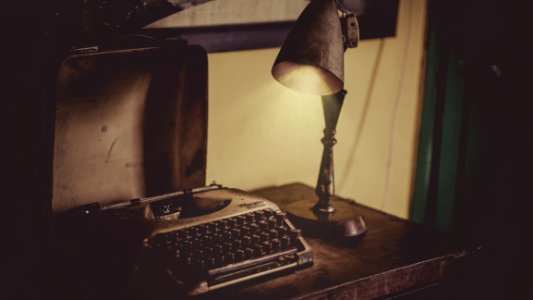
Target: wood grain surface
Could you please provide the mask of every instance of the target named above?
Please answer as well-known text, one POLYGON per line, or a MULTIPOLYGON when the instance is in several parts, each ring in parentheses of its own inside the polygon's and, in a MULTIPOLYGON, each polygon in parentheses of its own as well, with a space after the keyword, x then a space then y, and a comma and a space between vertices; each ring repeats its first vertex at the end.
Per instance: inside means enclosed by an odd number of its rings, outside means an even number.
MULTIPOLYGON (((367 234, 359 241, 351 242, 305 237, 315 252, 315 262, 312 267, 283 276, 260 280, 252 284, 248 283, 207 294, 201 299, 361 299, 371 299, 431 285, 454 277, 467 267, 469 260, 477 251, 454 245, 450 238, 443 233, 427 231, 422 227, 388 214, 360 205, 360 209, 369 227, 367 234)), ((278 187, 264 188, 253 192, 277 203, 281 209, 293 201, 314 197, 314 188, 298 183, 278 187)))

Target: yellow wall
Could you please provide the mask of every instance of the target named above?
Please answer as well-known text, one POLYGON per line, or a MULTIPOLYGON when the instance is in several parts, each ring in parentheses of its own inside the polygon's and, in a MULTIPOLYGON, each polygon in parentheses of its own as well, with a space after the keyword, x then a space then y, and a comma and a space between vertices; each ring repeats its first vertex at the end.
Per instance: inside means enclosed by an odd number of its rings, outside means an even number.
MULTIPOLYGON (((414 172, 421 88, 426 0, 403 0, 401 3, 396 37, 379 40, 366 40, 361 42, 358 48, 348 50, 345 57, 345 87, 348 91, 337 129, 338 143, 335 148, 336 193, 404 218, 408 216, 414 172)), ((295 93, 275 82, 270 75, 270 69, 279 49, 259 50, 209 54, 209 119, 207 176, 208 182, 214 180, 227 186, 250 189, 299 181, 314 186, 316 182, 322 149, 320 141, 324 124, 321 108, 320 98, 295 93)))

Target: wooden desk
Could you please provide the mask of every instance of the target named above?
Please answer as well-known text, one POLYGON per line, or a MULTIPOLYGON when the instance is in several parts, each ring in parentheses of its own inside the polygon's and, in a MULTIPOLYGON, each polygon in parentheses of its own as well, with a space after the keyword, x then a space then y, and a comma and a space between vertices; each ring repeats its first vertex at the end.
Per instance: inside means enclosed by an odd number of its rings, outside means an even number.
MULTIPOLYGON (((348 243, 303 235, 315 253, 314 266, 285 274, 274 274, 269 278, 263 277, 198 296, 190 297, 178 293, 175 282, 164 272, 135 272, 137 280, 130 281, 131 265, 137 255, 127 255, 128 250, 138 246, 138 241, 130 244, 115 240, 126 240, 129 232, 133 237, 143 233, 127 218, 121 219, 100 217, 83 221, 77 217, 75 222, 58 225, 70 233, 65 236, 80 237, 75 244, 60 237, 45 257, 49 265, 45 273, 58 294, 48 298, 61 299, 191 299, 196 300, 217 299, 372 299, 409 294, 413 291, 426 293, 421 299, 434 299, 433 295, 427 296, 426 290, 434 291, 441 284, 464 274, 476 252, 455 244, 443 233, 429 232, 422 227, 365 206, 358 206, 370 229, 359 241, 348 243), (113 226, 107 224, 105 220, 113 220, 113 226)), ((281 209, 293 201, 315 197, 312 187, 301 184, 290 184, 284 186, 262 189, 253 192, 277 203, 281 209)))
MULTIPOLYGON (((365 236, 358 242, 350 244, 343 244, 305 236, 315 253, 315 262, 312 267, 283 276, 260 280, 254 283, 246 283, 204 295, 200 299, 370 299, 392 295, 397 295, 437 284, 461 275, 468 267, 475 250, 465 249, 453 244, 445 234, 427 231, 420 226, 376 210, 363 206, 359 206, 369 228, 365 236)), ((277 203, 281 209, 293 201, 314 197, 314 189, 308 186, 296 183, 282 186, 257 190, 253 192, 277 203)))

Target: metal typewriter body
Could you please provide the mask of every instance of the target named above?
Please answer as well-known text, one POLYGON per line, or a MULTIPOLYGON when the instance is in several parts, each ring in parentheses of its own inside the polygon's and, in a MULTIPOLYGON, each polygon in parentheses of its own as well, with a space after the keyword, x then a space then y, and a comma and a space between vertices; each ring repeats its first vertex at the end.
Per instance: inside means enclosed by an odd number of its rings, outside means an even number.
POLYGON ((258 196, 235 189, 225 188, 218 186, 210 186, 203 188, 159 196, 148 199, 140 199, 144 204, 144 219, 149 228, 150 234, 144 239, 140 257, 145 263, 152 264, 157 260, 162 268, 173 277, 176 283, 183 286, 189 295, 199 294, 248 280, 283 271, 311 265, 313 261, 313 252, 300 233, 273 202, 258 196), (188 216, 185 206, 192 201, 198 202, 205 209, 188 216))

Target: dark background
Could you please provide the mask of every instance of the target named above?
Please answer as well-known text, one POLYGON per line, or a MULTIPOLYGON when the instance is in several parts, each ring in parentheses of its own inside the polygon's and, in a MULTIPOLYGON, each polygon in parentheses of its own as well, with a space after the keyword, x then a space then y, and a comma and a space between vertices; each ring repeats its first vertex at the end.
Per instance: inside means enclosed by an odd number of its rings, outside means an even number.
MULTIPOLYGON (((529 1, 430 1, 429 21, 440 35, 442 61, 454 57, 459 68, 456 75, 461 78, 464 84, 459 151, 455 199, 455 208, 452 233, 457 237, 483 246, 473 281, 465 286, 472 290, 465 294, 466 298, 493 299, 532 299, 531 275, 533 250, 531 239, 532 222, 533 158, 533 96, 531 88, 533 84, 533 45, 527 40, 533 26, 533 4, 529 1)), ((437 74, 436 78, 425 79, 439 81, 441 91, 446 88, 446 83, 439 78, 444 74, 437 74)), ((446 72, 446 63, 442 63, 438 72, 446 72)), ((431 224, 431 217, 425 220, 431 224)))
MULTIPOLYGON (((442 34, 444 53, 454 53, 462 60, 460 74, 465 83, 462 155, 459 160, 461 171, 458 177, 459 189, 455 198, 460 208, 455 215, 454 235, 466 241, 480 243, 483 247, 473 277, 453 297, 485 299, 533 299, 532 276, 532 242, 533 136, 533 70, 531 34, 533 27, 533 5, 531 1, 497 1, 493 0, 447 1, 430 0, 430 19, 442 34)), ((58 294, 52 278, 47 274, 51 213, 50 202, 51 138, 54 105, 55 71, 71 46, 84 38, 79 15, 64 12, 81 10, 77 1, 32 1, 12 1, 2 4, 2 82, 0 117, 1 123, 2 190, 3 204, 0 282, 1 293, 7 298, 47 298, 58 294)))

